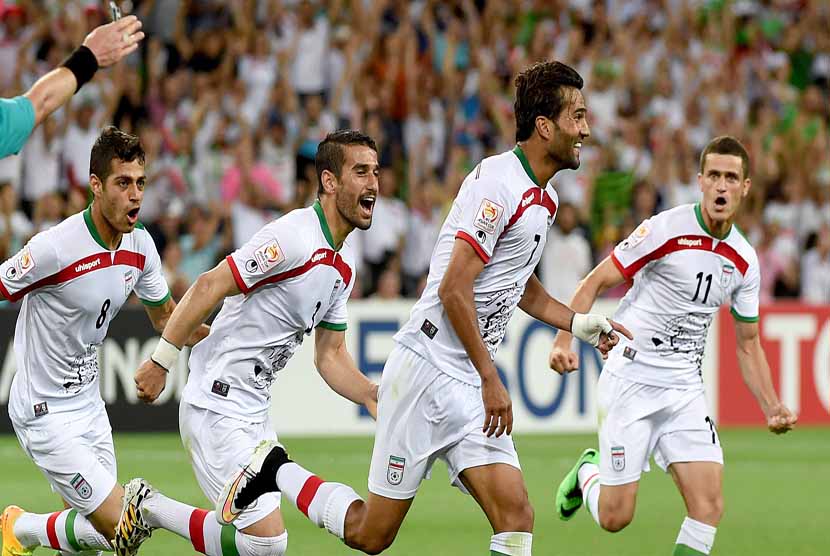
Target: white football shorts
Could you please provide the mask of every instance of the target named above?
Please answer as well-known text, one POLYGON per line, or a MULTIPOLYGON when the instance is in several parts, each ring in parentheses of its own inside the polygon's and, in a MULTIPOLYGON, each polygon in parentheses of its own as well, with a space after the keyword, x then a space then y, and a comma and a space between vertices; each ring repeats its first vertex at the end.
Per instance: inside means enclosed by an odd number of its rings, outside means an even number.
POLYGON ((650 471, 649 458, 653 455, 656 464, 665 472, 672 463, 701 461, 723 463, 723 455, 718 434, 710 415, 702 389, 674 389, 637 383, 605 370, 600 377, 598 387, 599 441, 600 455, 600 484, 620 485, 639 481, 642 471, 650 471))
POLYGON ((396 499, 409 499, 415 496, 422 480, 428 478, 433 464, 439 458, 447 463, 450 483, 467 493, 458 476, 466 469, 489 464, 504 463, 520 469, 518 456, 511 436, 506 434, 488 437, 483 433, 484 411, 480 388, 460 381, 440 371, 412 350, 397 343, 384 366, 379 392, 378 417, 368 484, 369 491, 380 496, 396 499))
MULTIPOLYGON (((207 498, 215 505, 227 480, 239 472, 250 460, 254 450, 262 440, 277 440, 277 436, 267 421, 260 423, 250 423, 207 410, 182 401, 179 410, 179 422, 181 438, 189 457, 198 483, 207 498)), ((277 492, 263 495, 243 512, 234 523, 237 529, 242 530, 266 517, 280 506, 281 495, 277 492)))
POLYGON ((111 493, 116 484, 117 471, 110 423, 104 405, 102 404, 89 411, 48 414, 23 423, 11 415, 15 432, 22 448, 46 477, 53 491, 59 495, 72 507, 85 516, 92 514, 111 493))

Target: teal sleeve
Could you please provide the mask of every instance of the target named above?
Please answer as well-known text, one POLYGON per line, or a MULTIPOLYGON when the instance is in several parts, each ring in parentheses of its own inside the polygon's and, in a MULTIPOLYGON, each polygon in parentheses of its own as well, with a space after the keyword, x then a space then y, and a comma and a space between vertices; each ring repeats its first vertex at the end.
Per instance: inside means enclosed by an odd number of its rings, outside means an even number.
POLYGON ((11 99, 0 98, 0 158, 4 158, 12 154, 17 154, 22 148, 34 128, 35 122, 35 114, 33 104, 22 95, 11 99))

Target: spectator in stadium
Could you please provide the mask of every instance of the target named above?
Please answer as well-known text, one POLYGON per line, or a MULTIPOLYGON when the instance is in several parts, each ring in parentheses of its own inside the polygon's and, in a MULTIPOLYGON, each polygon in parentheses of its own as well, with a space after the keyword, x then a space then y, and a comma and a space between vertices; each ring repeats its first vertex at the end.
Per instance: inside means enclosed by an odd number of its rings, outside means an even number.
POLYGON ((802 300, 809 303, 820 304, 830 304, 830 223, 822 226, 817 235, 816 245, 804 255, 801 265, 801 284, 802 300))
POLYGON ((593 266, 590 245, 585 236, 583 230, 579 228, 578 214, 575 206, 564 201, 558 208, 555 224, 550 228, 540 264, 541 279, 546 291, 556 299, 570 299, 575 291, 580 280, 586 276, 593 266))

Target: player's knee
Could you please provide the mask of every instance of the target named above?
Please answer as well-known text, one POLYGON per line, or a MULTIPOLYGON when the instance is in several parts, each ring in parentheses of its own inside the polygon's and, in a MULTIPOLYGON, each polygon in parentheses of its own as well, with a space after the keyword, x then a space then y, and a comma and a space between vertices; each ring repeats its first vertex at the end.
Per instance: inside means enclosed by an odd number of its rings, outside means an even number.
POLYGON ((634 505, 620 504, 608 507, 604 507, 601 503, 600 507, 599 516, 600 527, 609 532, 619 532, 630 524, 633 519, 634 511, 634 505))
POLYGON ((715 495, 709 496, 696 500, 695 507, 689 513, 692 518, 696 520, 710 525, 717 526, 722 518, 724 509, 723 497, 719 494, 715 495))
POLYGON ((372 555, 379 554, 391 546, 396 536, 396 531, 386 532, 380 532, 369 535, 360 533, 349 539, 347 543, 350 547, 361 551, 367 554, 372 555))
POLYGON ((534 510, 529 501, 525 498, 522 502, 517 503, 505 517, 504 530, 509 531, 515 531, 532 532, 535 518, 534 510))

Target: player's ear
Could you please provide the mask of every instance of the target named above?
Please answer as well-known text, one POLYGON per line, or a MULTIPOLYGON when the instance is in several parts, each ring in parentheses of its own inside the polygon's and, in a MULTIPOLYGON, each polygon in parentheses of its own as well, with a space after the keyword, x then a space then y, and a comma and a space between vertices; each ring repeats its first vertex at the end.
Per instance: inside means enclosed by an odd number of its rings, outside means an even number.
POLYGON ((326 194, 333 194, 336 192, 337 184, 337 180, 336 176, 332 172, 328 170, 324 170, 321 175, 321 181, 323 189, 326 194))
POLYGON ((751 180, 752 179, 749 178, 745 179, 742 185, 742 198, 745 198, 748 194, 751 188, 751 180))
POLYGON ((103 184, 98 176, 92 173, 90 176, 89 184, 92 191, 95 196, 101 196, 103 193, 103 184))
POLYGON ((550 140, 553 132, 551 122, 547 117, 541 116, 537 116, 535 123, 536 130, 542 140, 546 141, 550 140))
POLYGON ((700 172, 697 175, 697 181, 699 186, 699 190, 703 193, 704 187, 703 176, 700 172))

